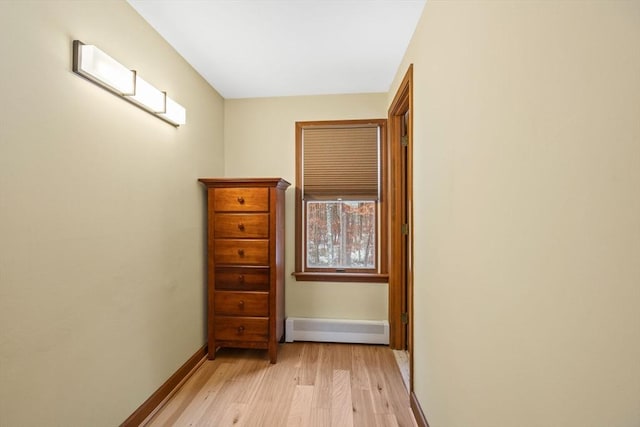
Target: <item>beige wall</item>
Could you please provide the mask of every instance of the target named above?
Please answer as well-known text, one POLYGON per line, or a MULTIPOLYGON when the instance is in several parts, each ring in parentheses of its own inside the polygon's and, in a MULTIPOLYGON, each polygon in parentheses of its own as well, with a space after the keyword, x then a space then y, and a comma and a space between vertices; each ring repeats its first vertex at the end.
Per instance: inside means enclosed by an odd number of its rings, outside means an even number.
POLYGON ((414 121, 415 205, 415 390, 432 427, 562 426, 566 427, 639 426, 640 411, 640 2, 451 2, 429 1, 389 96, 389 102, 409 63, 414 63, 415 82, 414 121))
POLYGON ((196 181, 201 176, 223 174, 223 99, 123 1, 0 1, 0 258, 0 426, 117 426, 205 342, 204 285, 204 193, 196 181), (169 94, 187 108, 187 125, 177 129, 71 73, 71 48, 73 38, 95 44, 169 94))
POLYGON ((386 94, 362 94, 358 95, 312 96, 225 100, 225 168, 227 176, 233 177, 252 176, 281 176, 292 184, 286 195, 286 316, 376 320, 386 320, 388 316, 387 309, 387 284, 297 282, 290 274, 294 270, 295 224, 295 121, 336 120, 386 117, 386 94))

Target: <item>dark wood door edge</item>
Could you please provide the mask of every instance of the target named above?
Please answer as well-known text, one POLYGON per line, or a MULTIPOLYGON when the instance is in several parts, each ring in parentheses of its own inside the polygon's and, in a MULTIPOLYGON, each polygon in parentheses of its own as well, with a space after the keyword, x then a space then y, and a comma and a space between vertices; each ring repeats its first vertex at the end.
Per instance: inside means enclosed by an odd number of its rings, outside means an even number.
POLYGON ((395 349, 407 349, 410 354, 410 363, 412 363, 413 307, 413 287, 412 266, 413 262, 412 213, 410 208, 408 214, 408 233, 406 237, 408 244, 407 252, 403 252, 403 233, 401 229, 403 225, 403 204, 406 205, 400 194, 403 180, 402 161, 403 156, 400 137, 400 119, 408 111, 410 112, 407 133, 408 138, 406 148, 407 157, 406 162, 406 196, 408 201, 412 201, 413 185, 412 156, 413 134, 413 64, 410 64, 389 108, 388 113, 389 151, 389 182, 391 195, 389 213, 390 217, 389 254, 389 294, 388 298, 390 333, 390 348, 395 349), (405 326, 401 321, 405 295, 407 296, 406 305, 408 316, 408 337, 404 335, 405 326), (406 264, 410 271, 405 271, 406 264))
POLYGON ((199 349, 162 385, 138 408, 122 423, 120 427, 137 427, 147 420, 149 416, 156 412, 195 371, 205 360, 207 353, 207 344, 199 349))
POLYGON ((429 424, 426 418, 419 402, 414 392, 410 392, 410 406, 412 410, 415 419, 417 423, 418 427, 429 427, 429 424))

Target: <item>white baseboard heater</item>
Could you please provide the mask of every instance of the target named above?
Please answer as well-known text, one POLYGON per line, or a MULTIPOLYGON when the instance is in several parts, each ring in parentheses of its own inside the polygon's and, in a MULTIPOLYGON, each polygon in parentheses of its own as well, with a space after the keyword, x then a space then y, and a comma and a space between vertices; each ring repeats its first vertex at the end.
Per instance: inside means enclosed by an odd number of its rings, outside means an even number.
POLYGON ((384 344, 389 344, 389 325, 387 321, 352 320, 334 319, 309 318, 290 317, 286 319, 285 328, 287 342, 302 341, 349 343, 384 344))

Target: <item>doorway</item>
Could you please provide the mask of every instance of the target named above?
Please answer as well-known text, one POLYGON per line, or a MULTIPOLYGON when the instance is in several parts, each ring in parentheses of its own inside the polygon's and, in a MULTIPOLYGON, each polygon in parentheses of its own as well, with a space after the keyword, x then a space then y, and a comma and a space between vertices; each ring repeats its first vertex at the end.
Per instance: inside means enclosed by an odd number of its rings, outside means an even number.
POLYGON ((412 149, 413 135, 413 65, 410 65, 396 93, 388 112, 390 151, 389 169, 390 173, 390 249, 389 272, 389 305, 390 347, 395 350, 406 350, 408 357, 409 367, 409 390, 413 391, 413 353, 412 349, 413 339, 413 213, 412 205, 413 193, 412 149))

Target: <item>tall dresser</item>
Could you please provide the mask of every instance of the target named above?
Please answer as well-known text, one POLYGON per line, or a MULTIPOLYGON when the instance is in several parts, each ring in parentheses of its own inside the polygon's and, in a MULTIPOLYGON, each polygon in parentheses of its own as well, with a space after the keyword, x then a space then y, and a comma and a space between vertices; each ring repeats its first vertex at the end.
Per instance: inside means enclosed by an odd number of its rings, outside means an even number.
POLYGON ((208 233, 208 358, 214 360, 216 350, 220 347, 267 349, 271 363, 276 363, 278 343, 284 336, 284 255, 285 191, 291 184, 280 178, 232 179, 213 178, 200 178, 200 182, 207 187, 208 233))

